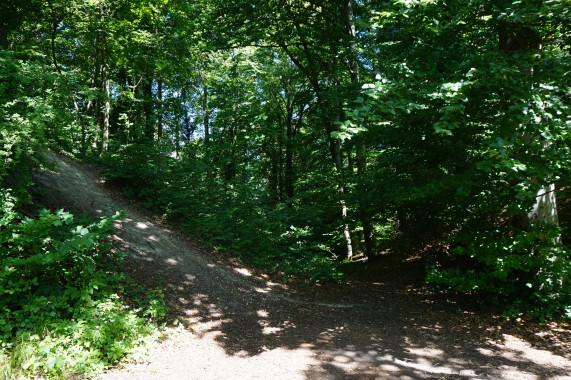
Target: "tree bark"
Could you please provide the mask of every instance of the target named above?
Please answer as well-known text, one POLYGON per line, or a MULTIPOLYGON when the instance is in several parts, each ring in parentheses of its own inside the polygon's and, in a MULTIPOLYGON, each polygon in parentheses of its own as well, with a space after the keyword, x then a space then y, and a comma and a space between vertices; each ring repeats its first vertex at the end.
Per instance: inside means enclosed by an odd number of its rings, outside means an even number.
MULTIPOLYGON (((181 133, 182 137, 184 138, 184 142, 189 143, 193 130, 191 123, 190 116, 187 107, 188 96, 186 86, 183 86, 181 93, 182 112, 183 122, 183 129, 181 133)), ((177 149, 179 146, 177 144, 177 149)))
POLYGON ((153 111, 153 98, 152 85, 153 79, 151 73, 147 71, 142 87, 144 100, 143 104, 145 120, 145 125, 144 136, 146 141, 150 142, 154 141, 155 133, 155 127, 153 111))
POLYGON ((210 119, 209 98, 208 87, 206 82, 206 78, 204 78, 203 89, 203 97, 202 101, 203 111, 204 140, 205 148, 205 159, 207 167, 206 170, 206 177, 210 178, 212 174, 210 166, 210 130, 210 119))
POLYGON ((107 60, 106 54, 104 52, 104 66, 102 71, 103 75, 102 82, 103 80, 103 121, 101 133, 101 148, 106 151, 108 150, 109 137, 110 125, 111 103, 110 92, 110 71, 109 64, 107 60))
POLYGON ((353 246, 350 227, 348 221, 348 208, 345 199, 345 191, 346 193, 343 177, 343 162, 341 152, 341 143, 339 139, 332 139, 333 146, 332 148, 336 170, 340 178, 338 188, 339 200, 341 207, 341 215, 343 223, 343 233, 346 245, 346 259, 351 260, 353 257, 353 246))
MULTIPOLYGON (((294 167, 293 158, 294 160, 293 151, 293 102, 291 98, 291 92, 288 100, 286 98, 286 110, 287 114, 286 119, 286 130, 285 153, 285 159, 284 188, 285 198, 288 199, 292 198, 294 194, 294 167)), ((280 153, 281 156, 281 150, 280 153)))
POLYGON ((203 106, 203 118, 204 132, 204 136, 205 146, 208 148, 210 141, 210 127, 209 123, 210 119, 210 111, 208 105, 208 88, 206 84, 207 83, 204 83, 203 88, 203 100, 202 98, 203 106))
MULTIPOLYGON (((224 176, 225 180, 229 182, 233 182, 236 177, 237 171, 237 164, 235 154, 236 147, 237 127, 236 125, 238 120, 238 108, 239 106, 237 102, 235 102, 232 107, 232 112, 234 116, 234 122, 230 122, 230 125, 228 125, 225 132, 227 144, 227 151, 224 153, 228 155, 226 164, 224 166, 224 176)), ((236 95, 236 99, 240 99, 240 90, 236 95)))
MULTIPOLYGON (((354 21, 353 4, 352 0, 346 0, 346 17, 348 25, 348 31, 351 39, 350 56, 350 71, 351 83, 357 85, 360 81, 359 64, 357 51, 356 30, 354 21)), ((359 215, 363 228, 363 236, 365 244, 365 254, 370 259, 376 255, 376 242, 371 218, 369 214, 367 205, 360 204, 359 211, 359 215)), ((361 135, 356 137, 356 161, 359 180, 358 191, 363 194, 367 191, 364 182, 366 174, 366 147, 365 142, 361 135)))
POLYGON ((281 187, 281 167, 279 161, 281 154, 281 135, 276 138, 269 138, 263 148, 269 159, 268 187, 268 193, 272 204, 276 204, 282 200, 281 187))
POLYGON ((157 97, 158 101, 157 108, 158 117, 157 120, 157 143, 160 145, 164 133, 163 128, 163 81, 159 78, 157 85, 157 97))
POLYGON ((102 47, 101 61, 101 66, 103 101, 103 117, 100 134, 101 144, 100 148, 106 151, 108 150, 108 146, 110 125, 111 101, 110 94, 110 65, 108 59, 106 12, 102 4, 101 9, 103 20, 101 41, 102 47))
POLYGON ((285 189, 286 185, 286 175, 283 170, 284 166, 284 160, 283 156, 284 148, 284 142, 283 129, 281 123, 279 123, 279 133, 277 139, 277 145, 276 150, 274 154, 275 158, 275 166, 277 182, 277 197, 279 201, 284 201, 288 198, 287 193, 285 189))
MULTIPOLYGON (((535 30, 524 25, 512 24, 501 22, 498 26, 498 41, 499 49, 507 54, 525 50, 540 50, 542 38, 535 30)), ((550 225, 559 226, 559 221, 556 204, 555 185, 551 184, 543 186, 537 191, 534 204, 530 211, 525 215, 521 215, 516 218, 519 227, 523 229, 527 229, 531 223, 545 223, 550 225)), ((525 132, 522 136, 522 142, 526 145, 532 142, 538 136, 533 136, 525 132)), ((522 75, 533 76, 533 67, 528 67, 522 75)), ((553 238, 553 243, 558 243, 562 237, 557 236, 553 238)), ((548 149, 549 145, 544 143, 543 150, 548 149)))

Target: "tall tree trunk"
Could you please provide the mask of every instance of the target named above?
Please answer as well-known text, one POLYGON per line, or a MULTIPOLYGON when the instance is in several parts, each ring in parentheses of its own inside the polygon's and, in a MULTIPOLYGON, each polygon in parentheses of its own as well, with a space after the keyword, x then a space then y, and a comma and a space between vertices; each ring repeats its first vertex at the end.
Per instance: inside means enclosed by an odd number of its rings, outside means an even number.
MULTIPOLYGON (((94 33, 92 50, 90 88, 92 90, 99 89, 100 72, 99 55, 99 31, 95 29, 94 33)), ((85 114, 88 116, 95 117, 96 121, 99 122, 99 96, 94 99, 90 99, 87 103, 85 109, 85 114)), ((92 132, 88 126, 82 124, 82 134, 82 153, 85 154, 89 148, 93 141, 92 132)))
POLYGON ((210 127, 209 123, 210 119, 210 111, 208 105, 208 88, 206 84, 206 82, 203 86, 203 100, 202 98, 203 106, 203 115, 204 135, 204 139, 206 147, 208 148, 210 141, 210 127))
MULTIPOLYGON (((238 104, 239 103, 235 102, 232 107, 233 119, 229 124, 226 130, 227 151, 226 154, 228 155, 227 160, 224 166, 224 178, 229 182, 233 182, 236 177, 237 171, 237 164, 235 155, 236 145, 236 140, 238 133, 237 127, 238 117, 238 104)), ((236 95, 236 99, 240 99, 240 90, 236 95)))
POLYGON ((353 247, 351 230, 348 221, 348 208, 345 199, 345 186, 343 176, 343 163, 341 151, 341 141, 338 139, 331 139, 332 148, 335 166, 339 179, 338 188, 339 200, 341 207, 341 214, 343 225, 343 234, 345 239, 346 249, 346 258, 350 261, 353 257, 353 247))
POLYGON ((182 110, 183 116, 183 129, 181 132, 181 137, 183 137, 185 143, 189 142, 192 134, 191 128, 192 129, 190 117, 187 107, 188 94, 187 93, 186 86, 183 86, 181 93, 182 110))
MULTIPOLYGON (((343 158, 341 150, 341 139, 331 137, 331 131, 330 134, 330 147, 335 167, 338 177, 338 188, 339 200, 341 207, 341 215, 343 226, 343 234, 345 239, 346 249, 346 259, 351 261, 354 255, 351 229, 348 220, 348 209, 345 198, 346 189, 345 186, 345 179, 343 173, 343 158)), ((336 117, 333 125, 336 126, 340 121, 340 114, 342 114, 342 107, 339 101, 336 101, 335 107, 336 113, 336 117)))
MULTIPOLYGON (((352 0, 346 0, 346 17, 348 25, 348 31, 351 38, 350 61, 350 75, 352 84, 358 85, 360 81, 359 65, 357 51, 356 30, 354 21, 353 4, 352 0)), ((363 232, 365 244, 365 254, 370 259, 376 255, 376 243, 373 226, 367 205, 360 204, 359 211, 359 215, 363 228, 363 232)), ((366 164, 366 158, 365 154, 366 150, 365 142, 362 136, 356 137, 356 161, 359 180, 359 184, 358 189, 360 193, 364 194, 367 190, 364 183, 367 169, 366 164)))
POLYGON ((143 95, 144 100, 143 103, 145 122, 144 136, 148 143, 154 141, 155 135, 155 120, 153 112, 153 98, 152 85, 153 79, 151 73, 147 72, 145 78, 142 85, 143 95))
POLYGON ((174 125, 175 128, 174 133, 174 144, 175 154, 175 158, 179 159, 180 143, 180 124, 177 120, 174 125))
POLYGON ((157 142, 160 146, 164 131, 163 130, 163 81, 159 78, 157 85, 157 100, 158 98, 157 111, 158 116, 157 119, 157 142))
MULTIPOLYGON (((100 67, 98 60, 99 52, 99 35, 97 29, 94 33, 93 45, 91 57, 92 65, 91 69, 90 88, 94 89, 98 88, 99 75, 99 71, 100 67)), ((95 100, 89 100, 86 106, 85 110, 88 115, 92 115, 94 107, 95 100)))
POLYGON ((106 56, 104 59, 105 63, 102 71, 103 93, 104 98, 103 101, 103 121, 101 133, 101 148, 106 151, 108 150, 109 137, 110 125, 111 103, 110 92, 110 71, 109 64, 110 63, 106 62, 106 56))
POLYGON ((338 138, 331 137, 332 132, 334 131, 340 120, 339 114, 342 106, 338 100, 335 105, 336 117, 329 127, 330 128, 328 132, 329 138, 330 149, 338 178, 338 192, 341 209, 341 218, 343 227, 343 234, 345 239, 346 251, 346 259, 351 260, 354 254, 353 251, 352 235, 350 226, 348 220, 348 209, 345 198, 346 189, 345 186, 345 179, 343 173, 343 160, 341 152, 341 140, 338 138))
MULTIPOLYGON (((293 197, 294 193, 294 181, 293 144, 293 103, 291 99, 286 102, 287 106, 286 129, 285 157, 284 190, 285 194, 285 198, 289 199, 293 197)), ((281 149, 280 151, 280 157, 281 155, 281 149)))
POLYGON ((132 76, 129 76, 127 80, 127 87, 130 93, 129 100, 129 104, 127 113, 126 144, 128 144, 132 141, 138 139, 138 133, 135 122, 136 118, 134 110, 136 109, 135 104, 136 95, 138 90, 138 86, 140 82, 136 82, 132 76))
POLYGON ((126 71, 124 68, 120 68, 117 73, 116 80, 117 87, 119 88, 119 92, 116 104, 112 109, 110 120, 110 132, 109 130, 110 137, 114 136, 118 140, 122 139, 125 143, 129 142, 125 139, 128 135, 128 126, 130 122, 127 118, 128 116, 128 98, 123 94, 127 91, 129 91, 126 71))
POLYGON ((210 165, 211 167, 210 152, 210 117, 209 100, 208 87, 206 83, 206 78, 204 78, 203 89, 203 97, 202 101, 203 111, 204 140, 205 146, 205 158, 207 169, 206 174, 207 178, 211 178, 211 172, 210 165))
POLYGON ((280 140, 281 140, 279 135, 277 139, 271 137, 263 144, 263 149, 268 157, 269 161, 268 185, 267 187, 269 196, 272 204, 276 204, 282 200, 281 187, 280 189, 281 183, 281 167, 279 163, 279 159, 281 154, 280 140))
MULTIPOLYGON (((499 49, 507 54, 527 50, 540 50, 542 39, 538 32, 524 25, 512 24, 501 22, 498 27, 499 49)), ((549 184, 541 187, 536 193, 535 202, 530 211, 525 215, 519 215, 516 221, 519 227, 526 229, 531 223, 544 223, 556 226, 559 226, 559 222, 556 203, 555 184, 549 184)), ((533 136, 525 132, 522 136, 522 142, 527 145, 539 137, 533 136)), ((522 75, 533 76, 533 67, 527 67, 522 75)), ((555 236, 552 241, 555 243, 560 242, 561 236, 555 236)), ((543 149, 548 149, 549 145, 544 143, 543 149)))
POLYGON ((279 133, 277 137, 277 145, 275 150, 273 153, 275 164, 275 174, 277 182, 277 186, 276 188, 277 194, 277 199, 283 202, 288 198, 286 189, 286 175, 284 172, 284 160, 283 156, 284 150, 284 145, 283 126, 279 122, 279 133))
POLYGON ((103 102, 103 109, 102 122, 100 134, 100 149, 107 150, 108 148, 110 121, 111 106, 110 89, 110 65, 108 61, 107 40, 107 35, 106 14, 103 4, 101 7, 101 12, 103 16, 102 34, 101 41, 102 46, 101 53, 101 67, 103 102))

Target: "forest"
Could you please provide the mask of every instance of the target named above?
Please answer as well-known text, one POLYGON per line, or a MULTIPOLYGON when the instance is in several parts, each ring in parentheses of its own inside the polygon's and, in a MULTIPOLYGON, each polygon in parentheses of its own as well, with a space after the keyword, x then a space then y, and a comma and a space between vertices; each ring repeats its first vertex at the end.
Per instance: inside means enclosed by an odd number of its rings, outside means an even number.
POLYGON ((64 374, 68 365, 85 374, 96 374, 154 336, 165 311, 160 288, 147 293, 118 269, 125 255, 114 251, 107 237, 123 213, 97 220, 65 210, 48 210, 34 201, 31 169, 41 164, 40 154, 48 148, 97 166, 122 193, 220 253, 293 282, 343 285, 352 272, 387 255, 409 255, 421 261, 429 287, 479 295, 482 305, 508 317, 571 318, 570 146, 571 106, 571 2, 567 0, 267 0, 3 0, 0 5, 0 358, 29 373, 64 374), (108 335, 91 334, 96 323, 109 329, 108 335))

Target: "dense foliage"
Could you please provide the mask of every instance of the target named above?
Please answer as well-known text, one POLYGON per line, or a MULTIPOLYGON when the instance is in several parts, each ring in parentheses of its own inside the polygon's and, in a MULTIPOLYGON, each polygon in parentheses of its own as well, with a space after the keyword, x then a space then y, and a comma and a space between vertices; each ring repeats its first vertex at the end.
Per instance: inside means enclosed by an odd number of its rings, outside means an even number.
MULTIPOLYGON (((571 86, 571 5, 568 0, 498 1, 393 0, 279 1, 90 0, 70 1, 50 0, 45 7, 25 8, 10 1, 0 8, 13 16, 9 22, 0 22, 0 114, 4 189, 4 210, 10 210, 10 194, 21 197, 27 162, 38 145, 53 144, 101 163, 109 180, 121 186, 127 194, 206 240, 219 251, 227 251, 261 267, 279 271, 313 281, 342 280, 341 262, 359 257, 374 261, 381 253, 404 254, 411 248, 426 262, 428 280, 437 286, 481 293, 511 316, 526 313, 544 318, 559 315, 571 316, 571 272, 569 216, 559 210, 568 206, 571 86)), ((35 223, 19 218, 6 222, 4 230, 54 223, 65 225, 63 215, 44 214, 35 223)))
POLYGON ((120 215, 87 225, 81 224, 70 214, 61 210, 54 213, 43 210, 37 219, 25 218, 19 220, 14 210, 6 207, 12 200, 5 196, 0 238, 0 265, 4 268, 0 274, 0 338, 2 342, 0 357, 4 362, 0 367, 0 374, 5 378, 14 378, 20 374, 28 375, 41 374, 48 377, 67 378, 75 374, 92 375, 128 356, 137 353, 137 349, 158 334, 158 329, 151 321, 165 314, 160 298, 153 298, 153 293, 140 301, 142 309, 134 310, 121 298, 130 293, 137 294, 137 290, 119 270, 118 266, 123 258, 109 252, 110 245, 104 240, 113 228, 112 224, 120 215), (3 352, 11 352, 10 359, 4 358, 3 352))
POLYGON ((555 192, 569 186, 570 117, 568 92, 570 83, 569 46, 565 46, 563 25, 567 25, 569 6, 563 2, 499 2, 492 4, 473 2, 399 2, 385 6, 372 18, 375 37, 385 39, 385 49, 375 57, 380 73, 377 80, 365 86, 363 104, 358 110, 357 119, 374 127, 383 125, 377 135, 383 147, 379 162, 383 168, 391 168, 392 173, 383 172, 376 180, 379 199, 392 188, 395 194, 388 199, 390 207, 405 221, 420 220, 423 231, 441 226, 454 233, 449 237, 456 260, 440 260, 429 273, 429 280, 461 291, 477 289, 490 294, 501 305, 509 305, 509 313, 517 314, 525 310, 536 315, 549 315, 563 309, 570 316, 570 251, 562 243, 570 243, 568 234, 561 239, 562 231, 557 223, 557 211, 541 201, 550 196, 555 209, 555 192), (549 42, 548 35, 560 37, 549 42))

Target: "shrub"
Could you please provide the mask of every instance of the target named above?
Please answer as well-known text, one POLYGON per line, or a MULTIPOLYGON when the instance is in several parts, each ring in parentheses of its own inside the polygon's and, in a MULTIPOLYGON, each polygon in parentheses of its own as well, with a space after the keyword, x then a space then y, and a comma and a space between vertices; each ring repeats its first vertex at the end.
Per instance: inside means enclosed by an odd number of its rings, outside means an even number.
POLYGON ((0 367, 0 377, 33 376, 39 374, 48 378, 68 378, 74 374, 93 375, 114 363, 135 354, 147 342, 155 338, 159 331, 155 322, 157 318, 164 316, 164 305, 159 291, 152 300, 144 301, 147 307, 133 309, 123 300, 128 281, 125 275, 119 272, 119 266, 125 255, 111 251, 107 236, 113 231, 113 221, 123 217, 123 213, 88 224, 83 224, 70 213, 60 210, 53 213, 43 209, 37 218, 20 218, 14 209, 15 200, 8 191, 3 191, 0 222, 0 355, 5 361, 0 367))

